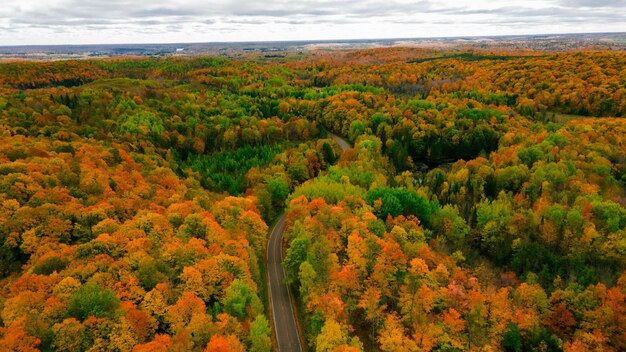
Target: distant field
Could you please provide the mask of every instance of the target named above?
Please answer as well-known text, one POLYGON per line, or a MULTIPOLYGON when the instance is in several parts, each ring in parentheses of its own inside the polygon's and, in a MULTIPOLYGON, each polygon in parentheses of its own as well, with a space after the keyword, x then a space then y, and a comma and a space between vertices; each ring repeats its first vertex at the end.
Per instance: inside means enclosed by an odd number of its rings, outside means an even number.
POLYGON ((90 45, 54 46, 0 46, 0 61, 4 58, 12 58, 38 60, 80 59, 128 56, 141 56, 174 57, 201 55, 244 56, 264 54, 284 56, 286 52, 303 52, 322 50, 354 50, 396 47, 412 47, 453 52, 461 50, 496 51, 519 50, 546 51, 565 51, 578 50, 592 47, 596 50, 626 50, 626 33, 585 33, 581 34, 560 34, 478 37, 406 38, 321 41, 248 42, 229 43, 225 42, 203 43, 90 45))

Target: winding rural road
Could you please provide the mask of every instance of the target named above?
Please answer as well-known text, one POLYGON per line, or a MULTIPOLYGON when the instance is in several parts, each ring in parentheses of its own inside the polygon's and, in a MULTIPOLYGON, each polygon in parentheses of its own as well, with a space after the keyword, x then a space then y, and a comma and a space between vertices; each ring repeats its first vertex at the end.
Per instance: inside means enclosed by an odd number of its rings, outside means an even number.
MULTIPOLYGON (((285 273, 282 264, 282 241, 285 228, 285 224, 286 214, 283 214, 276 223, 273 228, 269 240, 267 251, 267 270, 269 294, 274 327, 279 352, 302 352, 302 346, 297 327, 296 319, 291 300, 290 292, 288 286, 284 283, 285 273)), ((333 134, 328 134, 337 142, 344 152, 350 148, 349 144, 344 140, 333 134)))

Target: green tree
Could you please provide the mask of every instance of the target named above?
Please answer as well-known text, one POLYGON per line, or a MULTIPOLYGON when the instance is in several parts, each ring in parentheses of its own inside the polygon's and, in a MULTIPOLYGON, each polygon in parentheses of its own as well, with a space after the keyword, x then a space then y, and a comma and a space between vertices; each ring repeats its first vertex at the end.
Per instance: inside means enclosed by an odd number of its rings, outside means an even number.
POLYGON ((483 247, 498 263, 502 263, 511 256, 512 237, 508 230, 508 226, 513 215, 511 204, 506 200, 494 200, 492 203, 486 200, 477 205, 477 226, 480 233, 483 247))
POLYGON ((322 146, 322 154, 325 161, 329 164, 333 164, 337 159, 337 157, 332 147, 328 142, 324 142, 322 146))
POLYGON ((262 311, 262 305, 259 298, 250 287, 250 286, 240 279, 235 279, 226 290, 222 302, 225 311, 229 314, 242 320, 250 316, 255 316, 262 311))
POLYGON ((368 203, 375 205, 376 213, 381 219, 386 219, 388 215, 396 216, 403 215, 416 215, 420 220, 426 224, 430 224, 433 209, 437 206, 433 203, 429 203, 423 196, 419 195, 414 191, 403 188, 374 188, 368 192, 365 198, 368 203))
POLYGON ((361 120, 356 120, 351 123, 350 128, 349 138, 352 140, 356 140, 357 137, 364 133, 365 129, 365 123, 361 120))
POLYGON ((256 352, 267 352, 271 351, 272 344, 270 336, 271 332, 267 318, 262 314, 257 316, 250 326, 250 331, 251 351, 256 352))
POLYGON ((435 231, 446 239, 450 243, 459 245, 465 241, 465 237, 469 234, 470 229, 465 220, 461 217, 457 207, 450 205, 445 205, 437 214, 433 219, 433 226, 435 231))
POLYGON ((507 352, 522 352, 522 346, 521 335, 520 330, 516 324, 512 322, 508 324, 507 330, 503 336, 502 345, 503 350, 507 352))
POLYGON ((108 317, 112 317, 115 311, 120 305, 120 301, 111 289, 102 289, 97 283, 89 283, 80 287, 71 297, 68 306, 68 311, 70 315, 80 320, 83 320, 90 316, 94 316, 99 318, 108 317))
POLYGON ((284 263, 286 274, 286 282, 289 284, 296 282, 299 274, 300 266, 307 258, 308 249, 311 241, 310 238, 302 238, 300 237, 293 240, 290 245, 286 252, 284 263))
POLYGON ((283 178, 279 177, 274 177, 269 179, 267 185, 267 189, 270 195, 273 207, 278 209, 282 207, 290 192, 289 185, 287 181, 283 178))

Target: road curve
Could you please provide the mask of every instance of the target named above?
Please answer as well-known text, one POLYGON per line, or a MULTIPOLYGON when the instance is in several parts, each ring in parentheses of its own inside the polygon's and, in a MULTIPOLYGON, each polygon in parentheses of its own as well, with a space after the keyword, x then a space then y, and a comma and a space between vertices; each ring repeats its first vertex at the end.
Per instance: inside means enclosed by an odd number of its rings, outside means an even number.
POLYGON ((334 134, 329 132, 329 134, 331 137, 333 139, 338 143, 344 153, 346 151, 350 148, 350 145, 344 140, 338 136, 334 134))
MULTIPOLYGON (((286 213, 278 219, 271 232, 267 248, 267 276, 273 322, 279 352, 302 352, 302 346, 297 327, 296 319, 291 300, 290 292, 288 286, 284 283, 285 273, 282 264, 282 241, 285 228, 286 213)), ((350 148, 349 144, 344 140, 330 132, 329 134, 340 146, 344 152, 350 148)))

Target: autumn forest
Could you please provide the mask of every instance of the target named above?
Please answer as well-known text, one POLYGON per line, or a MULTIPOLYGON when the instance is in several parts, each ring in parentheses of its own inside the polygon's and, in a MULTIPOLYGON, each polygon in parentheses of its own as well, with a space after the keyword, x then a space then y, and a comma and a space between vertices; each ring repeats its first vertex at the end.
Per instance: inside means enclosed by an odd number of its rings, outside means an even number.
POLYGON ((618 51, 446 51, 408 47, 360 50, 315 50, 277 55, 134 57, 56 61, 7 61, 0 64, 0 352, 9 351, 274 351, 277 343, 268 287, 266 260, 269 232, 284 213, 283 265, 304 351, 626 351, 626 53, 618 51), (331 133, 346 140, 351 146, 344 152, 331 133))

